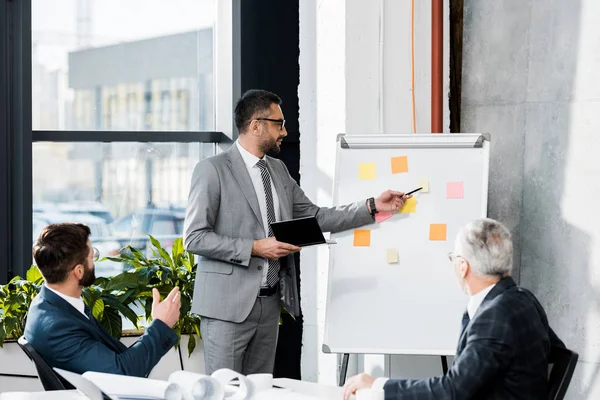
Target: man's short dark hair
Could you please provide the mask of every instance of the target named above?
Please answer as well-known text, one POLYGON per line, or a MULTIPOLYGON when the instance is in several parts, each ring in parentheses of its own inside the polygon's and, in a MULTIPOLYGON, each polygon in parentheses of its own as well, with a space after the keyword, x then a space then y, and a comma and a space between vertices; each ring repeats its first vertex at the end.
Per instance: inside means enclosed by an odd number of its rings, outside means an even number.
POLYGON ((62 223, 49 225, 42 230, 33 248, 33 256, 38 267, 46 282, 51 284, 64 282, 69 273, 76 265, 81 264, 86 265, 86 259, 89 255, 88 240, 91 233, 89 226, 78 223, 62 223))
POLYGON ((240 133, 244 132, 251 121, 257 114, 268 113, 271 105, 274 104, 281 105, 282 103, 281 99, 275 94, 265 90, 251 89, 244 93, 235 106, 234 114, 236 127, 240 133))

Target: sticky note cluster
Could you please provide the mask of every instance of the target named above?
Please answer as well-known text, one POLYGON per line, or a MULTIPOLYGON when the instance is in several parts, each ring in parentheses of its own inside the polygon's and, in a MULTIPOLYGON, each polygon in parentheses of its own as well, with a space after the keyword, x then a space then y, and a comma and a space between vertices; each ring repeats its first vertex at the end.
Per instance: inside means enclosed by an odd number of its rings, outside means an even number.
MULTIPOLYGON (((385 179, 391 179, 393 175, 409 173, 409 157, 405 155, 397 155, 389 159, 389 167, 379 164, 380 171, 378 171, 378 162, 366 162, 358 164, 358 179, 362 181, 373 181, 385 177, 385 179)), ((444 197, 448 200, 459 200, 465 198, 465 183, 462 181, 446 181, 445 186, 446 192, 444 197)), ((446 241, 448 228, 446 223, 429 223, 429 235, 428 239, 431 241, 446 241)), ((367 247, 371 246, 371 230, 361 229, 354 230, 353 245, 356 247, 367 247)), ((417 178, 417 187, 423 188, 417 194, 431 193, 430 190, 439 196, 443 196, 443 192, 435 189, 440 187, 434 181, 432 190, 428 176, 422 176, 417 178)), ((413 195, 410 199, 408 199, 398 213, 405 214, 417 213, 417 195, 413 195)), ((399 263, 399 253, 397 248, 388 248, 386 251, 386 260, 388 264, 395 264, 399 263)), ((375 215, 375 219, 378 224, 388 220, 394 216, 395 212, 380 212, 375 215)), ((402 190, 409 190, 414 188, 395 188, 391 187, 391 189, 402 190)), ((431 203, 425 202, 425 207, 429 207, 431 203)), ((393 186, 393 182, 389 185, 393 186)))

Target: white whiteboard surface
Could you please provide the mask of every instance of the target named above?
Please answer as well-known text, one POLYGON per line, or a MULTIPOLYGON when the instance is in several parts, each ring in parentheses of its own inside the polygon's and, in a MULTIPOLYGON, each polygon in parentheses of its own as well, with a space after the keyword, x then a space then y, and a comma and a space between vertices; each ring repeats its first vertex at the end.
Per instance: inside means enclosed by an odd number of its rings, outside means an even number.
POLYGON ((448 253, 453 250, 455 238, 460 228, 475 218, 486 217, 489 161, 489 141, 483 134, 437 134, 387 135, 342 135, 338 137, 333 201, 335 205, 342 205, 375 196, 388 189, 407 192, 418 187, 419 178, 427 178, 429 182, 429 193, 415 193, 416 213, 396 213, 388 220, 358 228, 370 230, 370 247, 357 247, 353 245, 354 230, 330 235, 338 244, 330 246, 330 258, 323 351, 329 353, 454 355, 460 331, 460 321, 469 299, 458 286, 452 263, 448 260, 448 253), (464 195, 462 199, 446 199, 446 186, 447 182, 464 182, 464 195), (429 224, 447 224, 446 241, 429 241, 429 224), (358 180, 358 172, 360 163, 376 163, 376 180, 358 180), (406 156, 408 160, 408 172, 392 174, 390 158, 406 156), (387 249, 398 249, 399 264, 387 264, 387 249))

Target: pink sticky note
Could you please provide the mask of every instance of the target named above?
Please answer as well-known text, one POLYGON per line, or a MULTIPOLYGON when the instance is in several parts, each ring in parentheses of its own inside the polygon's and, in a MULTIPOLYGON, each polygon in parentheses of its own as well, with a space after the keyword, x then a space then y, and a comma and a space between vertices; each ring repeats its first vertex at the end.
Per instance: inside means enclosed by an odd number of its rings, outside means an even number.
POLYGON ((447 198, 450 199, 462 199, 464 196, 464 183, 462 182, 448 182, 447 185, 447 198))
POLYGON ((380 223, 392 217, 394 213, 392 212, 380 212, 375 214, 375 218, 377 223, 380 223))

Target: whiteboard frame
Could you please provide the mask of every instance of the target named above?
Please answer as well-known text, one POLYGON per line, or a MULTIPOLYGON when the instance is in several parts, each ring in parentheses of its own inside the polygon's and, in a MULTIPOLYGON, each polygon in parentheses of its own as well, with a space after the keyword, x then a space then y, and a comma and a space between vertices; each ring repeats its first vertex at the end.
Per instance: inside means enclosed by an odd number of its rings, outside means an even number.
MULTIPOLYGON (((333 193, 332 197, 333 205, 337 206, 338 194, 337 177, 339 176, 340 162, 340 151, 347 149, 358 149, 379 148, 383 146, 387 148, 482 148, 484 153, 484 163, 482 169, 483 176, 482 185, 480 218, 487 217, 489 175, 490 133, 468 133, 454 134, 370 134, 362 135, 338 134, 337 138, 335 170, 333 180, 333 193)), ((379 349, 375 352, 368 348, 345 348, 333 347, 323 342, 322 353, 331 354, 371 354, 394 355, 421 355, 452 356, 456 355, 456 348, 442 350, 418 349, 379 349)), ((334 265, 333 252, 329 251, 329 259, 328 278, 323 341, 327 338, 328 305, 331 300, 330 279, 334 265)))

